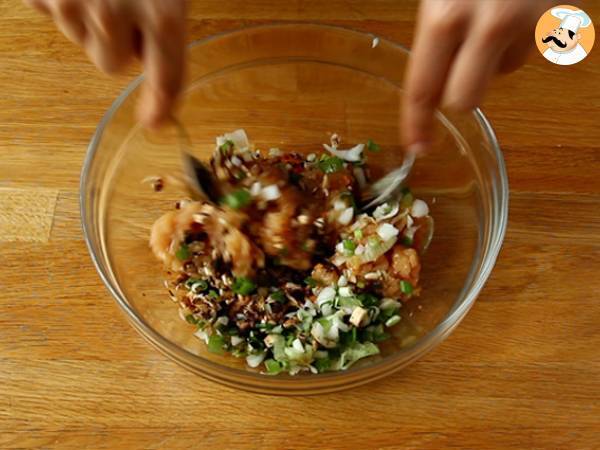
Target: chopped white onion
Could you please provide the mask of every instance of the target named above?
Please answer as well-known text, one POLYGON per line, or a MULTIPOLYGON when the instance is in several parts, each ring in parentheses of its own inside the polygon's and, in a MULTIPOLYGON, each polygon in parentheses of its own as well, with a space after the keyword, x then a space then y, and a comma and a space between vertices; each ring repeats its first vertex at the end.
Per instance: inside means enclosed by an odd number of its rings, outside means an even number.
POLYGON ((229 320, 227 316, 220 316, 215 322, 216 325, 220 325, 225 326, 228 324, 229 320))
POLYGON ((386 241, 397 236, 399 232, 397 228, 392 225, 388 223, 382 223, 377 229, 377 233, 381 238, 382 240, 386 241))
POLYGON ((261 192, 261 196, 264 200, 269 201, 275 200, 279 198, 280 198, 281 194, 279 187, 275 184, 273 184, 263 188, 261 192))
POLYGON ((317 297, 317 304, 320 306, 324 304, 325 303, 333 301, 336 295, 336 289, 330 286, 328 286, 323 288, 317 297))
POLYGON ((346 286, 342 287, 340 287, 338 291, 340 296, 345 297, 351 297, 353 294, 352 290, 350 287, 346 286))
POLYGON ((231 161, 234 166, 239 167, 242 165, 242 160, 236 156, 232 156, 231 161))
POLYGON ((295 349, 299 352, 302 352, 302 354, 305 350, 303 345, 301 341, 297 338, 293 341, 293 343, 292 344, 294 348, 295 349))
POLYGON ((412 217, 413 216, 407 215, 406 218, 406 225, 407 227, 411 227, 413 225, 414 221, 412 217))
POLYGON ((237 149, 241 150, 249 148, 249 141, 246 133, 244 129, 239 129, 230 133, 226 133, 222 136, 217 137, 217 146, 219 147, 227 141, 231 141, 237 149))
POLYGON ((388 219, 394 217, 399 211, 399 205, 396 201, 394 204, 385 203, 379 206, 375 209, 373 213, 373 217, 378 221, 388 219))
POLYGON ((362 255, 364 253, 365 249, 364 244, 363 246, 362 244, 357 246, 354 252, 355 255, 362 255))
POLYGON ((282 156, 281 155, 282 153, 280 149, 278 148, 270 148, 269 151, 269 156, 274 157, 282 156))
POLYGON ((367 217, 366 214, 361 214, 357 216, 354 222, 350 228, 352 232, 356 230, 364 227, 365 225, 364 221, 365 219, 363 218, 367 217))
POLYGON ((231 336, 231 344, 234 346, 236 346, 243 342, 244 340, 242 337, 238 336, 231 336))
POLYGON ((250 192, 252 196, 256 197, 261 194, 262 186, 260 182, 257 181, 253 183, 251 187, 250 192))
POLYGON ((308 162, 312 162, 316 160, 316 155, 315 153, 311 153, 307 155, 306 159, 308 162))
POLYGON ((344 225, 348 225, 352 220, 354 215, 354 211, 353 207, 349 207, 343 211, 339 216, 337 220, 340 224, 344 225))
POLYGON ((202 340, 206 343, 208 343, 209 339, 209 337, 207 333, 203 330, 198 330, 193 334, 197 337, 202 340))
POLYGON ((343 332, 345 332, 349 331, 350 327, 342 321, 340 317, 336 314, 333 319, 334 325, 337 329, 343 332))
POLYGON ((339 329, 336 323, 334 323, 327 332, 326 337, 327 338, 331 340, 335 341, 339 340, 339 329))
POLYGON ((415 234, 415 233, 419 227, 420 226, 412 226, 407 228, 406 228, 403 233, 406 238, 413 239, 415 234))
POLYGON ((393 247, 397 240, 397 235, 391 238, 382 242, 375 246, 369 245, 365 247, 365 251, 361 258, 364 263, 371 262, 377 260, 380 256, 384 254, 393 247))
POLYGON ((259 366, 263 361, 265 357, 266 353, 262 353, 253 355, 249 355, 246 357, 246 361, 248 365, 252 368, 255 368, 259 366))
POLYGON ((346 161, 351 162, 359 162, 362 158, 362 154, 364 150, 365 144, 359 144, 352 148, 347 150, 339 150, 334 146, 323 144, 324 148, 333 155, 338 157, 346 161))
POLYGON ((420 199, 415 199, 412 205, 411 210, 411 215, 416 218, 424 217, 428 215, 429 214, 429 210, 428 206, 426 202, 420 199))
POLYGON ((335 266, 339 267, 345 263, 347 259, 346 257, 341 254, 336 254, 331 261, 335 266))
POLYGON ((347 286, 348 282, 347 278, 345 275, 341 275, 338 280, 338 283, 337 283, 339 287, 343 287, 347 286))
POLYGON ((334 203, 334 210, 339 211, 343 210, 347 208, 347 203, 342 200, 336 200, 334 203))
POLYGON ((317 342, 318 342, 322 345, 327 348, 332 348, 336 346, 337 334, 335 337, 329 338, 329 336, 326 336, 323 326, 318 322, 314 322, 311 329, 311 334, 317 342))
POLYGON ((336 246, 336 251, 337 253, 344 254, 345 250, 344 246, 342 242, 339 242, 336 246))
POLYGON ((374 37, 372 41, 372 48, 376 48, 378 46, 380 39, 378 37, 374 37))
POLYGON ((381 310, 394 309, 398 309, 402 308, 400 302, 390 298, 385 298, 383 299, 382 299, 380 304, 379 307, 381 310))

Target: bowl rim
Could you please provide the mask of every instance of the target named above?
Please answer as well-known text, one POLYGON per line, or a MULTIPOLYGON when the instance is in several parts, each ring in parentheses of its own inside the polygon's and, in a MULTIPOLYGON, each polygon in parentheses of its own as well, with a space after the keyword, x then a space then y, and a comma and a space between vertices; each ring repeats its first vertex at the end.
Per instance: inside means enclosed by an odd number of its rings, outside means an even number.
MULTIPOLYGON (((496 235, 487 248, 487 257, 483 260, 479 276, 461 304, 452 308, 448 314, 432 329, 414 344, 365 367, 350 368, 346 371, 326 373, 307 377, 268 377, 262 374, 225 366, 184 349, 160 334, 142 318, 111 283, 101 264, 92 244, 92 227, 86 220, 89 208, 86 192, 94 159, 106 127, 124 102, 146 77, 141 73, 119 95, 104 114, 91 138, 82 167, 79 188, 80 216, 85 243, 93 263, 103 283, 139 333, 162 352, 187 368, 211 380, 244 389, 262 393, 281 388, 280 394, 299 392, 303 390, 330 391, 369 382, 403 367, 399 360, 408 355, 412 355, 408 362, 418 359, 444 340, 462 320, 474 303, 488 279, 496 262, 504 240, 508 219, 509 188, 506 167, 502 151, 491 124, 480 108, 473 109, 472 114, 490 144, 498 169, 497 185, 498 209, 496 235), (234 377, 240 377, 251 384, 234 383, 205 372, 186 361, 188 357, 221 373, 225 371, 234 377), (347 384, 340 382, 350 374, 356 375, 354 380, 347 384), (316 385, 326 381, 333 383, 322 390, 316 385), (370 372, 376 376, 369 378, 363 376, 370 372), (380 372, 388 366, 392 369, 388 372, 380 372), (268 388, 260 385, 267 382, 272 386, 268 388), (295 384, 307 384, 302 387, 295 384)), ((408 54, 409 50, 400 44, 372 33, 357 30, 349 27, 309 22, 273 22, 268 24, 249 26, 221 32, 193 41, 187 46, 188 50, 220 38, 261 30, 301 27, 354 34, 358 36, 368 36, 408 54)))

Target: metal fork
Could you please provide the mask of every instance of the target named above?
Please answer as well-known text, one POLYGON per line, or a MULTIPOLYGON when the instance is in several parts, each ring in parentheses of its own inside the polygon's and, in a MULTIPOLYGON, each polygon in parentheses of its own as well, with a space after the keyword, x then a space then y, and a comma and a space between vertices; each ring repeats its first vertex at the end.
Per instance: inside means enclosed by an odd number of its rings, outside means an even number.
POLYGON ((222 197, 222 193, 218 183, 213 174, 212 170, 196 157, 192 155, 192 149, 191 139, 189 134, 181 122, 175 117, 171 115, 170 119, 177 131, 183 169, 186 183, 193 196, 216 203, 222 197))
POLYGON ((362 210, 365 211, 385 202, 391 198, 396 197, 410 173, 415 161, 415 152, 407 152, 402 164, 399 168, 395 169, 369 186, 362 198, 363 203, 362 210))

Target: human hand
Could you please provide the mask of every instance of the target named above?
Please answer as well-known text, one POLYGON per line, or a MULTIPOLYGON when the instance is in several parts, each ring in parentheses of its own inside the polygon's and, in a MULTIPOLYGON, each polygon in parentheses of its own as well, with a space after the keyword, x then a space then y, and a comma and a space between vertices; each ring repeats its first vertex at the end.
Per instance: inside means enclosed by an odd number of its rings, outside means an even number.
POLYGON ((143 123, 149 126, 157 126, 167 117, 173 107, 182 84, 185 49, 185 35, 184 30, 185 8, 184 0, 25 0, 26 3, 51 16, 68 39, 83 47, 93 63, 106 73, 114 73, 122 69, 135 57, 140 58, 145 68, 146 83, 144 87, 138 108, 138 114, 143 123))
POLYGON ((424 150, 430 142, 435 110, 440 105, 455 111, 468 111, 479 104, 494 74, 511 71, 523 64, 530 49, 534 44, 534 29, 538 19, 554 2, 542 0, 422 0, 420 7, 414 43, 406 74, 402 126, 405 146, 416 152, 424 150))

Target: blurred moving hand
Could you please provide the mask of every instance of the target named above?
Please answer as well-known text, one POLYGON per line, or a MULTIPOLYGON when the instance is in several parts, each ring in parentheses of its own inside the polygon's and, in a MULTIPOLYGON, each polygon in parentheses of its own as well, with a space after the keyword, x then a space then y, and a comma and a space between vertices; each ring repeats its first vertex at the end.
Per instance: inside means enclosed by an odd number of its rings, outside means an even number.
MULTIPOLYGON (((435 110, 440 104, 452 110, 465 111, 478 105, 494 74, 513 70, 523 64, 533 43, 533 31, 538 17, 555 2, 547 0, 421 0, 415 39, 406 77, 402 127, 405 145, 417 151, 426 148, 430 142, 435 110)), ((140 119, 147 125, 156 126, 170 113, 182 84, 185 44, 184 28, 185 8, 184 0, 25 0, 25 2, 52 16, 60 29, 68 38, 85 49, 91 60, 104 72, 113 73, 124 67, 133 57, 139 57, 144 65, 147 79, 139 108, 140 119)))
POLYGON ((106 73, 114 73, 122 69, 134 58, 139 58, 145 67, 146 81, 138 111, 141 121, 148 126, 158 126, 170 113, 182 85, 185 50, 185 0, 25 0, 26 3, 51 16, 67 38, 84 48, 92 62, 106 73))
POLYGON ((435 109, 440 105, 454 111, 467 111, 479 105, 494 74, 515 70, 524 63, 530 50, 534 45, 534 32, 536 23, 542 14, 555 3, 547 0, 422 0, 420 7, 415 37, 406 75, 402 127, 405 145, 411 150, 419 152, 426 149, 431 140, 435 109))

